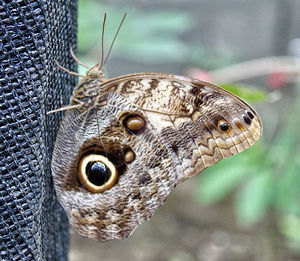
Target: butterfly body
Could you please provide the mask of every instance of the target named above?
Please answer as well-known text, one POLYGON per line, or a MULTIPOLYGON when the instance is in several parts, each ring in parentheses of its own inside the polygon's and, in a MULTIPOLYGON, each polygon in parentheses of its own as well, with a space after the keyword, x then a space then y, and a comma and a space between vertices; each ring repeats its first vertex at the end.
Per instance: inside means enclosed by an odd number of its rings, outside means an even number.
POLYGON ((54 182, 59 200, 67 213, 71 224, 81 234, 102 241, 129 236, 137 226, 150 218, 157 207, 165 202, 167 196, 176 185, 197 174, 207 167, 216 163, 220 160, 240 152, 252 146, 261 135, 262 125, 258 115, 250 106, 232 94, 214 85, 194 79, 176 75, 159 73, 138 73, 105 80, 100 66, 92 67, 74 90, 70 105, 75 107, 67 111, 58 132, 52 159, 52 170, 54 182))

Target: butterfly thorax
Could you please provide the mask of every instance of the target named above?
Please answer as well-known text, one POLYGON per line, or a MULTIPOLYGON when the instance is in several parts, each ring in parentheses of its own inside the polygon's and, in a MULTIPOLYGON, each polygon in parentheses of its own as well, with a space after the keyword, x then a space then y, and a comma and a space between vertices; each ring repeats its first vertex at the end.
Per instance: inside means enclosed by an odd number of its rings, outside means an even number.
POLYGON ((84 104, 84 107, 89 107, 89 108, 93 107, 98 104, 100 105, 102 99, 103 94, 100 87, 101 85, 105 80, 103 71, 100 65, 101 64, 96 64, 96 65, 92 67, 86 72, 86 76, 81 79, 78 84, 74 89, 73 94, 71 101, 71 104, 77 103, 79 102, 84 104))

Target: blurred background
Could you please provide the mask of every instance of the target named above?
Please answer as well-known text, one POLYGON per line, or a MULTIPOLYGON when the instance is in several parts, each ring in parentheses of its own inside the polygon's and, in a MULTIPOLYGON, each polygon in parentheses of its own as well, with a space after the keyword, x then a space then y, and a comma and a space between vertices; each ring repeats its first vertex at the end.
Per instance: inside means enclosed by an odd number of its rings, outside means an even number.
MULTIPOLYGON (((126 1, 118 0, 105 1, 93 0, 79 0, 78 57, 87 64, 93 65, 100 60, 101 47, 100 38, 103 16, 106 11, 108 16, 105 31, 105 43, 104 50, 107 52, 124 13, 129 12, 104 70, 109 78, 129 73, 153 71, 180 74, 212 82, 230 90, 252 104, 261 116, 264 127, 263 137, 249 150, 220 162, 180 185, 171 193, 164 206, 160 207, 151 220, 139 227, 128 239, 102 243, 81 237, 72 232, 69 259, 73 261, 82 260, 114 260, 221 261, 253 261, 295 261, 300 259, 300 134, 300 87, 299 83, 300 67, 300 0, 225 0, 221 1, 203 0, 130 0, 126 1)), ((85 73, 85 68, 78 68, 81 73, 85 73)))

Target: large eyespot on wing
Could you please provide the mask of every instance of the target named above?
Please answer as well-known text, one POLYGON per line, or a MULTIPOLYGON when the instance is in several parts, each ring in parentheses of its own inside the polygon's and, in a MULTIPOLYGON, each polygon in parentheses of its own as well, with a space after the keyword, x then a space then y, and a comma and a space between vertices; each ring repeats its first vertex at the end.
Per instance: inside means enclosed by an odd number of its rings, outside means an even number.
POLYGON ((72 227, 82 235, 101 241, 128 237, 138 225, 149 219, 157 207, 162 204, 174 186, 174 180, 176 180, 176 169, 169 151, 161 141, 142 111, 124 113, 125 109, 120 108, 120 113, 111 114, 107 108, 98 111, 98 123, 95 115, 91 114, 92 117, 80 116, 80 112, 73 110, 68 113, 61 124, 60 130, 58 134, 52 160, 52 172, 58 198, 68 215, 72 227), (116 122, 110 122, 109 117, 115 117, 116 122), (84 128, 79 128, 84 120, 84 128))
POLYGON ((252 108, 239 99, 218 87, 202 82, 184 78, 178 78, 173 82, 175 76, 150 74, 146 76, 147 83, 155 76, 163 86, 155 88, 153 93, 141 89, 136 93, 131 93, 129 86, 124 93, 122 77, 112 80, 117 86, 113 85, 114 96, 109 96, 107 106, 96 108, 97 117, 93 114, 87 115, 76 109, 68 112, 61 125, 56 142, 51 167, 58 198, 68 214, 70 223, 81 234, 102 241, 128 237, 137 226, 150 218, 157 207, 163 203, 168 195, 176 185, 222 159, 242 151, 252 145, 261 135, 262 127, 258 116, 252 108), (96 190, 104 185, 99 191, 89 191, 89 182, 96 186, 96 190), (172 81, 171 93, 164 89, 172 81), (78 175, 78 168, 82 170, 83 181, 78 175), (112 123, 110 117, 116 118, 118 122, 112 123), (102 157, 87 157, 94 154, 102 157))
POLYGON ((92 153, 89 153, 80 159, 79 164, 77 171, 77 175, 80 182, 88 191, 95 193, 103 192, 109 189, 117 183, 118 173, 115 165, 104 155, 92 153))

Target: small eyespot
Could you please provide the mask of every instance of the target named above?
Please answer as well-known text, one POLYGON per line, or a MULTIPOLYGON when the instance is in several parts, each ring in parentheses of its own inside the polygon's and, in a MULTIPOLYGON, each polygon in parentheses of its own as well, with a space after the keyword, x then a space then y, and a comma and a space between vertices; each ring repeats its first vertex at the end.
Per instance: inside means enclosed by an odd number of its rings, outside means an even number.
POLYGON ((104 156, 92 153, 85 156, 81 158, 79 165, 78 172, 78 178, 80 182, 85 188, 91 192, 96 193, 103 192, 109 189, 116 183, 118 175, 117 174, 117 170, 113 163, 108 160, 109 159, 104 156))
POLYGON ((124 127, 130 131, 135 134, 139 134, 144 130, 146 126, 146 122, 145 121, 141 116, 134 114, 127 114, 129 115, 125 115, 124 119, 122 120, 124 127))
POLYGON ((254 115, 249 111, 246 112, 249 118, 252 119, 254 118, 254 115))
POLYGON ((223 132, 227 132, 230 128, 230 125, 227 121, 223 120, 219 120, 218 125, 219 130, 223 132))
POLYGON ((124 156, 125 161, 126 163, 130 163, 135 159, 135 155, 133 151, 130 150, 126 152, 124 156))
POLYGON ((249 125, 251 124, 251 119, 245 115, 243 113, 242 117, 245 123, 249 125))

